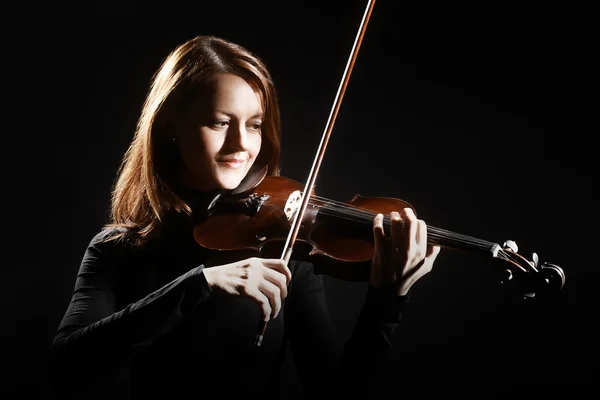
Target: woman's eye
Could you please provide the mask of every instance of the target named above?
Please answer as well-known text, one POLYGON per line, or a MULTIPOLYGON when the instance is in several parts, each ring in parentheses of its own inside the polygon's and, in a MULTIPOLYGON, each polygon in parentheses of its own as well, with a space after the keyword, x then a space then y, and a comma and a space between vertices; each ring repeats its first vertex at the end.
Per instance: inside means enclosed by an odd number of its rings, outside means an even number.
POLYGON ((227 126, 228 125, 228 121, 215 121, 212 125, 218 128, 222 128, 227 126))
POLYGON ((253 123, 249 125, 249 128, 254 131, 260 131, 262 127, 262 123, 253 123))

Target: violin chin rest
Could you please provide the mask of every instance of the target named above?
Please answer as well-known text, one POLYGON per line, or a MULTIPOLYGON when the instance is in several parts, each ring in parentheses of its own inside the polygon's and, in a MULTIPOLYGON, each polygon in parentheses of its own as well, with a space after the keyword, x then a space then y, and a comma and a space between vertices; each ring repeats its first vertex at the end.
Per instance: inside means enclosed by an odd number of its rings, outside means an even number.
POLYGON ((249 170, 247 174, 237 187, 229 194, 235 195, 247 192, 247 191, 251 190, 260 184, 266 176, 268 171, 268 167, 267 165, 260 167, 254 166, 249 170))

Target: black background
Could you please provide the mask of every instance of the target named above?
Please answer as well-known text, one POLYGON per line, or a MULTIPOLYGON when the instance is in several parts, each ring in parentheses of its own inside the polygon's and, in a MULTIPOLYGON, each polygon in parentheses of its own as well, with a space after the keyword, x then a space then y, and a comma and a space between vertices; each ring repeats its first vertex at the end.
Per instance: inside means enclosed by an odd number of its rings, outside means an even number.
MULTIPOLYGON (((510 394, 514 396, 551 395, 563 389, 574 397, 595 391, 597 347, 594 306, 597 274, 594 209, 596 112, 592 83, 596 70, 593 13, 577 3, 518 2, 514 1, 461 2, 380 0, 376 4, 319 174, 316 190, 320 195, 345 202, 355 195, 396 197, 409 201, 428 224, 500 243, 508 239, 515 240, 524 256, 536 251, 541 259, 564 267, 568 283, 553 299, 526 304, 508 299, 497 279, 496 266, 487 257, 452 251, 442 251, 432 272, 416 284, 394 344, 382 391, 397 393, 407 391, 425 397, 442 394, 477 395, 510 394)), ((196 34, 213 34, 240 43, 260 56, 270 68, 278 89, 283 120, 282 175, 304 182, 325 126, 367 1, 335 1, 315 2, 167 2, 154 5, 111 3, 3 9, 2 16, 2 97, 5 234, 10 239, 3 251, 3 333, 4 389, 10 396, 49 398, 46 358, 50 342, 68 303, 81 257, 89 240, 106 221, 112 180, 131 137, 153 72, 173 47, 196 34)), ((328 299, 340 342, 349 336, 365 293, 365 284, 343 282, 327 277, 328 299)), ((298 383, 290 358, 285 369, 286 389, 292 399, 298 383)))

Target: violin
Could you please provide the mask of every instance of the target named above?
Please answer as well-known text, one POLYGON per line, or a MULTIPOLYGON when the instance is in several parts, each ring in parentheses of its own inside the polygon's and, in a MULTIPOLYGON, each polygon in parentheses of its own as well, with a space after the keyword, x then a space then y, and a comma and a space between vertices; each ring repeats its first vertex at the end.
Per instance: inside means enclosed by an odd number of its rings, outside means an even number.
MULTIPOLYGON (((376 1, 369 0, 366 8, 348 60, 320 143, 305 185, 283 177, 267 176, 266 169, 250 172, 238 187, 226 196, 216 196, 209 206, 207 219, 195 226, 193 235, 196 242, 207 249, 223 251, 248 250, 267 254, 274 249, 281 249, 281 243, 285 239, 280 258, 288 263, 296 245, 307 250, 299 254, 318 259, 314 271, 351 281, 369 280, 369 269, 374 250, 372 222, 377 213, 384 214, 384 230, 389 234, 390 220, 386 215, 407 207, 415 208, 403 200, 383 197, 365 197, 357 195, 347 203, 334 201, 316 196, 314 190, 317 175, 369 21, 376 1)), ((562 269, 556 265, 547 263, 539 264, 539 259, 535 253, 531 262, 519 254, 515 242, 507 241, 501 246, 495 243, 429 226, 427 230, 428 242, 445 247, 487 252, 494 258, 503 261, 502 281, 511 281, 516 276, 522 278, 519 282, 525 296, 531 298, 537 293, 551 293, 561 289, 565 282, 565 275, 562 269)), ((260 321, 255 344, 256 348, 261 346, 267 324, 260 321)))
MULTIPOLYGON (((207 249, 219 252, 245 251, 270 255, 280 249, 300 208, 303 188, 300 183, 282 176, 267 176, 267 167, 251 172, 238 188, 228 195, 217 195, 208 206, 206 218, 194 227, 193 233, 196 243, 207 249)), ((390 222, 389 213, 408 207, 416 212, 415 208, 404 200, 388 197, 367 197, 356 194, 349 202, 340 202, 317 196, 313 188, 308 200, 308 205, 300 223, 296 243, 298 250, 298 259, 314 260, 315 273, 328 275, 346 281, 368 281, 370 276, 370 263, 374 254, 373 219, 378 212, 384 214, 384 228, 389 235, 390 222)), ((496 243, 432 226, 427 226, 428 243, 451 249, 483 253, 500 262, 500 278, 503 283, 517 279, 525 297, 532 298, 537 295, 549 295, 560 290, 565 285, 565 273, 559 266, 545 262, 540 264, 538 255, 534 252, 530 261, 518 253, 515 242, 509 240, 500 245, 496 243)))

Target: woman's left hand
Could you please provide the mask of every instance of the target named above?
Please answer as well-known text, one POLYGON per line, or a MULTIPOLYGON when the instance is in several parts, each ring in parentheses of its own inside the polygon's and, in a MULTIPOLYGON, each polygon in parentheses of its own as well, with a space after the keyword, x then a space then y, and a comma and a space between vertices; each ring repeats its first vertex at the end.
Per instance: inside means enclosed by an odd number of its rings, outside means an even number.
POLYGON ((431 271, 435 260, 440 250, 439 246, 427 244, 427 227, 424 221, 417 218, 412 209, 406 208, 398 212, 391 212, 390 217, 391 224, 389 237, 386 237, 383 227, 383 215, 379 214, 374 218, 373 229, 375 247, 370 275, 370 284, 379 289, 392 292, 397 295, 403 296, 407 294, 410 288, 423 276, 431 271))

